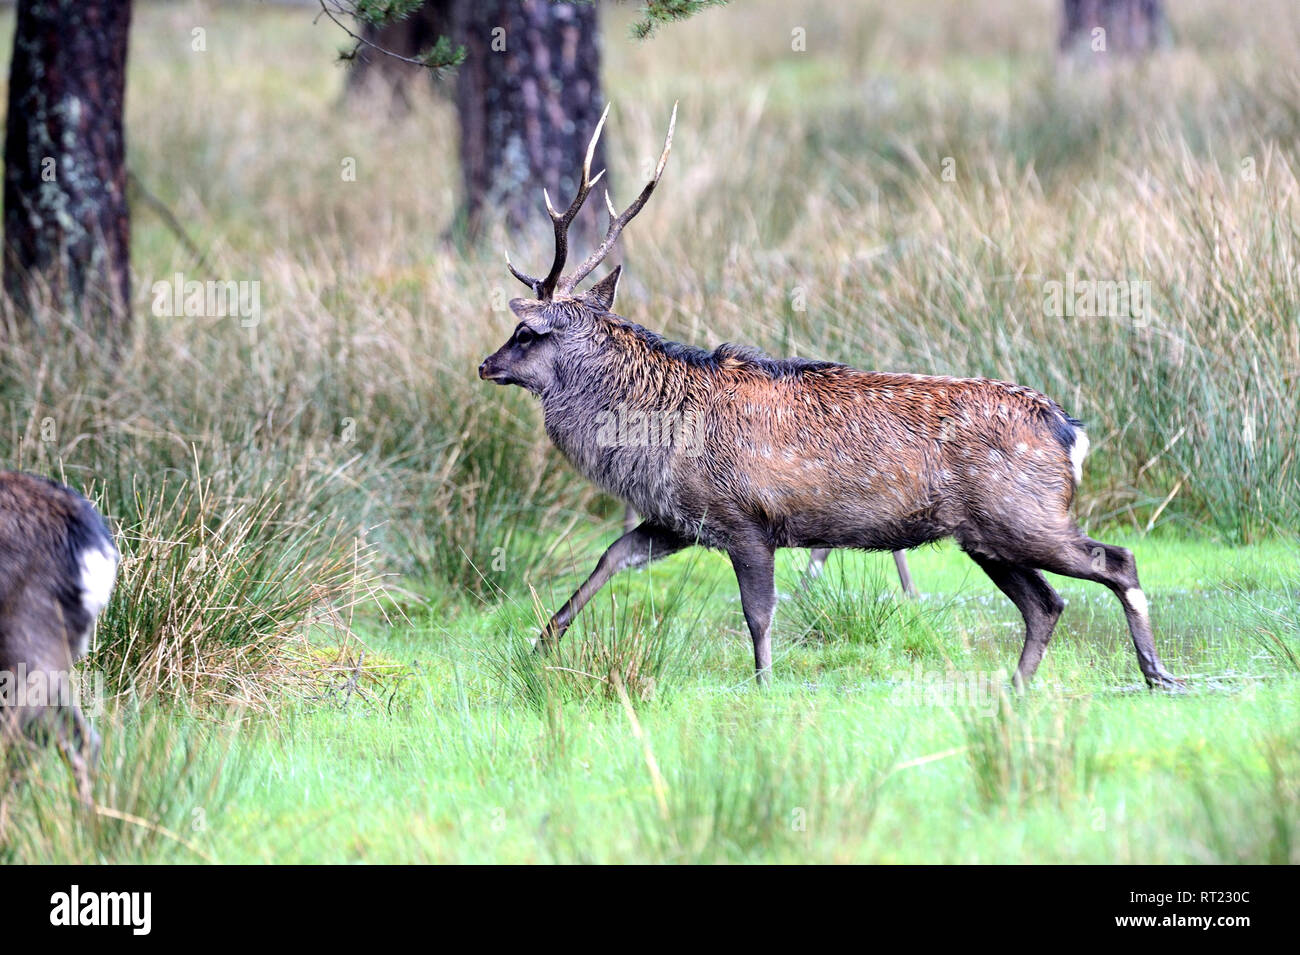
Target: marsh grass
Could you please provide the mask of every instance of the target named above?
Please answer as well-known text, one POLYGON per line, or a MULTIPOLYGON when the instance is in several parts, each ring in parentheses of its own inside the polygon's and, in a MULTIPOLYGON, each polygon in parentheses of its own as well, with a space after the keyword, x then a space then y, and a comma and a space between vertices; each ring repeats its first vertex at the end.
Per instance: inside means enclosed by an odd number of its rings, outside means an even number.
POLYGON ((131 518, 119 513, 119 545, 123 555, 117 594, 97 629, 98 647, 89 664, 107 674, 111 691, 197 702, 275 708, 285 692, 298 691, 322 678, 331 665, 309 650, 312 636, 342 647, 350 640, 349 618, 352 607, 372 599, 377 582, 371 570, 370 556, 358 540, 341 540, 313 497, 313 488, 286 482, 266 488, 251 488, 247 498, 219 497, 213 481, 200 476, 145 491, 122 503, 135 504, 131 518))
POLYGON ((1267 574, 1265 581, 1257 581, 1255 586, 1244 585, 1240 582, 1230 585, 1230 591, 1236 596, 1239 606, 1247 608, 1246 629, 1256 639, 1262 650, 1280 666, 1294 673, 1300 673, 1300 555, 1295 555, 1296 562, 1288 567, 1284 565, 1267 574))
MULTIPOLYGON (((125 561, 92 658, 118 704, 148 715, 107 724, 102 803, 183 838, 215 858, 533 860, 548 807, 571 807, 556 858, 1012 860, 1275 858, 1258 821, 1294 809, 1294 772, 1255 761, 1218 779, 1242 738, 1276 715, 1246 695, 1201 694, 1172 718, 1146 697, 1001 702, 995 715, 936 720, 932 706, 898 707, 876 677, 930 658, 961 672, 1005 666, 1010 649, 981 638, 991 617, 1019 634, 1014 609, 937 550, 918 556, 917 583, 928 595, 970 590, 999 610, 898 602, 888 573, 829 568, 827 582, 779 607, 775 692, 751 696, 748 647, 728 567, 674 598, 659 568, 615 583, 588 608, 552 658, 534 658, 525 640, 541 627, 533 591, 550 612, 595 559, 616 510, 552 449, 530 396, 477 381, 473 370, 513 327, 502 245, 525 267, 551 260, 544 209, 535 232, 459 244, 453 107, 419 91, 407 116, 341 101, 335 35, 295 8, 198 3, 139 6, 134 21, 127 98, 130 170, 173 209, 206 256, 202 270, 150 209, 133 208, 134 336, 115 356, 58 313, 5 314, 0 353, 0 450, 5 464, 58 477, 89 493, 117 530, 125 561), (1150 805, 1168 797, 1192 827, 1213 807, 1222 822, 1213 846, 1192 846, 1157 820, 1137 850, 1115 833, 1081 832, 1070 816, 1093 794, 1150 805), (261 282, 261 321, 152 314, 152 282, 185 278, 261 282), (229 750, 208 722, 236 702, 279 737, 247 739, 259 775, 239 794, 245 729, 229 750), (189 831, 184 804, 211 789, 239 807, 204 837, 189 831), (1179 741, 1207 747, 1202 800, 1184 777, 1162 775, 1179 741), (659 762, 664 804, 629 733, 616 674, 659 762), (186 47, 196 16, 251 68, 186 47), (910 731, 912 767, 882 783, 894 729, 910 731), (419 658, 399 674, 401 706, 389 706, 389 656, 419 658), (476 810, 487 799, 519 824, 501 835, 476 810), (356 182, 339 177, 343 158, 356 160, 356 182), (1098 748, 1115 778, 1091 770, 1098 748), (431 622, 418 631, 387 608, 431 622)), ((1260 677, 1259 697, 1295 709, 1296 588, 1259 575, 1247 592, 1215 595, 1218 621, 1199 598, 1220 588, 1209 542, 1269 549, 1300 525, 1300 252, 1293 143, 1300 139, 1300 5, 1261 0, 1249 17, 1222 0, 1179 3, 1175 46, 1137 66, 1061 71, 1053 56, 1056 2, 807 4, 808 51, 792 53, 788 4, 749 0, 677 25, 644 45, 624 41, 632 9, 605 8, 612 198, 627 201, 676 101, 682 106, 664 183, 624 238, 619 313, 672 338, 712 348, 728 340, 885 371, 996 376, 1042 390, 1086 422, 1092 444, 1076 509, 1095 537, 1120 532, 1139 553, 1166 657, 1260 677), (1045 284, 1069 276, 1149 285, 1145 314, 1057 315, 1045 308, 1045 284)), ((7 860, 202 859, 159 828, 76 815, 61 764, 49 757, 11 813, 7 860)), ((1137 679, 1116 607, 1072 597, 1043 676, 1083 686, 1137 679)))
POLYGON ((568 703, 598 700, 617 701, 620 697, 619 685, 633 701, 646 702, 664 697, 696 667, 708 637, 702 620, 708 606, 709 587, 695 571, 695 557, 674 563, 673 581, 660 595, 649 572, 612 583, 580 614, 563 638, 547 652, 538 652, 533 643, 552 610, 535 595, 531 616, 517 615, 513 634, 488 651, 489 667, 506 693, 542 713, 568 703))
POLYGON ((662 773, 663 800, 641 798, 636 803, 638 857, 673 863, 737 863, 761 859, 791 861, 799 859, 814 841, 851 839, 860 844, 871 841, 874 820, 896 760, 897 747, 886 747, 866 757, 848 738, 823 738, 815 727, 797 717, 780 724, 743 709, 738 720, 721 720, 706 733, 683 733, 677 740, 658 739, 658 749, 672 749, 671 767, 662 773))
MULTIPOLYGON (((825 768, 794 745, 778 747, 736 745, 733 739, 726 748, 707 746, 691 751, 667 780, 666 808, 662 811, 647 799, 638 816, 640 840, 652 858, 674 863, 739 862, 758 856, 776 857, 796 850, 807 831, 808 816, 825 811, 829 784, 825 768)), ((864 794, 863 834, 870 823, 870 794, 864 794)))
POLYGON ((798 640, 814 645, 886 646, 914 658, 931 657, 942 647, 943 637, 940 627, 947 618, 943 602, 909 598, 900 591, 896 575, 880 559, 846 562, 832 555, 821 576, 813 580, 803 579, 785 604, 790 629, 798 640))
POLYGON ((1042 800, 1059 809, 1068 807, 1074 800, 1087 797, 1097 772, 1094 749, 1086 737, 1087 701, 1071 699, 1040 689, 1021 697, 1006 689, 997 697, 997 705, 989 713, 966 707, 956 713, 967 739, 966 752, 976 794, 983 806, 1019 809, 1042 800))
POLYGON ((0 817, 5 821, 0 836, 0 857, 9 862, 73 863, 218 862, 206 847, 209 826, 218 818, 241 781, 236 736, 248 732, 237 709, 224 711, 225 723, 194 719, 181 711, 144 710, 128 705, 115 707, 99 722, 105 741, 102 757, 93 779, 93 805, 82 805, 62 763, 51 749, 28 760, 21 778, 10 780, 0 795, 0 817))
POLYGON ((392 478, 407 486, 400 502, 388 519, 393 527, 392 542, 401 567, 417 576, 480 597, 526 594, 529 582, 538 587, 573 569, 563 557, 574 549, 589 550, 599 530, 590 511, 580 505, 592 496, 561 470, 548 465, 544 447, 538 444, 529 397, 521 393, 490 396, 498 401, 484 401, 482 390, 464 388, 464 393, 448 403, 456 418, 419 424, 429 432, 411 448, 401 450, 387 462, 392 478))
POLYGON ((1294 735, 1269 734, 1260 739, 1229 771, 1235 788, 1242 796, 1225 804, 1199 759, 1190 778, 1199 803, 1200 815, 1195 828, 1208 863, 1229 865, 1263 863, 1274 865, 1293 865, 1300 861, 1300 761, 1295 750, 1294 735))

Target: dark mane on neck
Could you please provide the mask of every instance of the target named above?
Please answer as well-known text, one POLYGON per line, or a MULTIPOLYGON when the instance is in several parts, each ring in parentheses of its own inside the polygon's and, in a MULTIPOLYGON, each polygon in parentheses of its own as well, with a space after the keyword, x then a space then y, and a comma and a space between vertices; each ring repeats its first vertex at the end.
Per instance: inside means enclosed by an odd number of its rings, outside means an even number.
POLYGON ((775 379, 798 376, 804 373, 843 368, 839 363, 798 358, 773 358, 757 347, 731 343, 725 343, 712 350, 670 340, 659 334, 611 313, 605 313, 600 316, 626 333, 630 333, 650 350, 691 367, 709 372, 717 372, 725 367, 733 369, 740 368, 775 379))

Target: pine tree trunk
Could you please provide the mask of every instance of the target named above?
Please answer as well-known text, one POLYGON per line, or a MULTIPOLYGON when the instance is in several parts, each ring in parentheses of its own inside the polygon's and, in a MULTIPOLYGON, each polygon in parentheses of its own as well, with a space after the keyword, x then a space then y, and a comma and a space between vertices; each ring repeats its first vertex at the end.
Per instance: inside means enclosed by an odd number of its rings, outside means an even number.
POLYGON ((129 0, 19 0, 10 77, 5 151, 4 218, 4 282, 6 292, 22 307, 33 287, 48 287, 54 303, 73 314, 100 336, 118 342, 128 329, 131 294, 123 118, 128 31, 131 11, 129 0))
MULTIPOLYGON (((457 104, 461 128, 460 150, 464 191, 464 223, 471 238, 479 234, 487 222, 502 218, 511 230, 549 229, 541 196, 545 186, 558 209, 569 202, 576 189, 586 147, 603 108, 597 5, 589 3, 556 3, 549 0, 456 0, 454 40, 465 45, 467 56, 457 73, 457 104)), ((575 234, 592 234, 604 201, 593 195, 575 226, 575 234)), ((603 148, 597 148, 592 174, 605 167, 603 148)))
POLYGON ((1162 0, 1064 0, 1062 32, 1060 42, 1061 51, 1114 52, 1132 54, 1147 52, 1161 44, 1166 37, 1167 25, 1162 0))

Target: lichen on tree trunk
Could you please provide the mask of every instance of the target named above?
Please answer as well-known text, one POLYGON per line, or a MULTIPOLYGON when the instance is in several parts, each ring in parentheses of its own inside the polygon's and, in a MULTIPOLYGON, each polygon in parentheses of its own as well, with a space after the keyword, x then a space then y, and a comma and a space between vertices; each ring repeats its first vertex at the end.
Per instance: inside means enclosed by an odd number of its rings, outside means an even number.
MULTIPOLYGON (((600 82, 601 61, 596 3, 556 3, 549 0, 456 0, 456 40, 465 45, 467 55, 457 74, 457 103, 461 124, 460 150, 464 191, 464 222, 470 236, 477 236, 488 221, 500 218, 513 230, 550 229, 541 200, 544 186, 558 208, 566 205, 578 187, 582 158, 604 105, 600 82)), ((573 231, 579 235, 594 233, 603 201, 588 202, 573 231)), ((605 168, 603 148, 598 147, 592 173, 605 168)))
POLYGON ((123 120, 128 31, 131 11, 129 0, 19 0, 10 77, 5 155, 4 212, 4 285, 21 311, 30 305, 35 289, 48 289, 53 304, 78 317, 91 331, 118 341, 128 330, 131 291, 123 120))

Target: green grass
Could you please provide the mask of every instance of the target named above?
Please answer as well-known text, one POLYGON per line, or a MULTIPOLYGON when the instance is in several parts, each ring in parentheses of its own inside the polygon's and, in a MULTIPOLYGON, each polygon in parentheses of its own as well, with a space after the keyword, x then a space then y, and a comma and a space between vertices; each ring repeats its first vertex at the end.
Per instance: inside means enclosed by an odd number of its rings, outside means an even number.
MULTIPOLYGON (((107 727, 109 784, 130 793, 139 768, 114 754, 145 749, 170 769, 148 785, 171 794, 154 813, 145 793, 105 804, 157 821, 189 845, 165 836, 87 834, 87 822, 62 822, 58 838, 23 827, 7 851, 21 861, 52 861, 86 852, 103 861, 337 862, 456 861, 1295 862, 1300 778, 1293 742, 1300 725, 1300 675, 1260 648, 1244 620, 1289 598, 1273 584, 1245 585, 1267 566, 1295 566, 1295 552, 1282 545, 1229 549, 1186 541, 1135 541, 1165 662, 1190 683, 1186 695, 1152 694, 1143 689, 1116 600, 1098 586, 1059 580, 1069 603, 1030 697, 1008 697, 1005 677, 1019 650, 1020 626, 1014 609, 951 547, 913 552, 913 569, 924 596, 878 644, 853 631, 808 640, 793 596, 777 609, 775 680, 767 691, 752 687, 750 649, 725 559, 687 553, 618 580, 569 639, 589 644, 613 627, 620 642, 667 640, 677 654, 650 695, 630 694, 639 736, 617 695, 522 681, 501 666, 537 628, 531 606, 507 612, 466 602, 366 635, 368 647, 391 668, 356 694, 296 705, 227 734, 176 718, 174 741, 159 737, 157 708, 107 727)), ((10 809, 29 824, 38 811, 76 820, 57 761, 50 757, 40 787, 10 809)), ((825 581, 833 590, 839 562, 846 580, 890 579, 889 555, 834 556, 825 581)), ((780 584, 788 595, 797 584, 802 552, 781 561, 780 584)))
POLYGON ((1173 11, 1177 44, 1142 64, 1068 73, 1053 61, 1057 0, 834 4, 748 0, 668 28, 644 45, 625 40, 632 8, 603 6, 613 198, 627 200, 676 100, 682 108, 664 185, 627 233, 620 312, 677 339, 711 347, 728 340, 873 368, 1006 378, 1043 390, 1086 421, 1093 446, 1076 510, 1094 537, 1134 549, 1165 663, 1189 682, 1180 696, 1144 690, 1117 600, 1098 586, 1056 580, 1069 603, 1029 699, 1004 693, 1022 638, 1015 608, 951 545, 909 554, 921 600, 900 601, 888 555, 832 555, 824 580, 802 593, 803 551, 779 555, 774 685, 758 692, 734 579, 725 556, 690 552, 616 581, 590 604, 555 657, 533 657, 528 643, 612 538, 620 507, 576 477, 550 445, 529 397, 477 381, 474 367, 509 331, 503 244, 525 269, 550 257, 548 228, 465 247, 448 238, 458 192, 452 107, 430 92, 402 119, 375 103, 340 104, 339 34, 300 8, 138 4, 127 95, 129 167, 180 219, 207 257, 203 274, 148 205, 132 208, 137 334, 116 360, 48 323, 0 343, 3 464, 60 476, 99 501, 122 540, 122 576, 86 671, 103 674, 105 757, 92 814, 72 804, 66 772, 52 753, 0 789, 0 861, 468 861, 1295 862, 1300 808, 1300 543, 1300 227, 1294 208, 1300 16, 1290 0, 1267 0, 1249 17, 1225 0, 1188 0, 1173 11), (189 277, 261 281, 262 323, 151 315, 151 282, 189 277), (1069 276, 1150 283, 1149 314, 1067 319, 1044 309, 1044 286, 1069 276), (202 25, 209 52, 190 51, 191 29, 202 25), (807 52, 791 51, 793 28, 806 28, 807 52))

